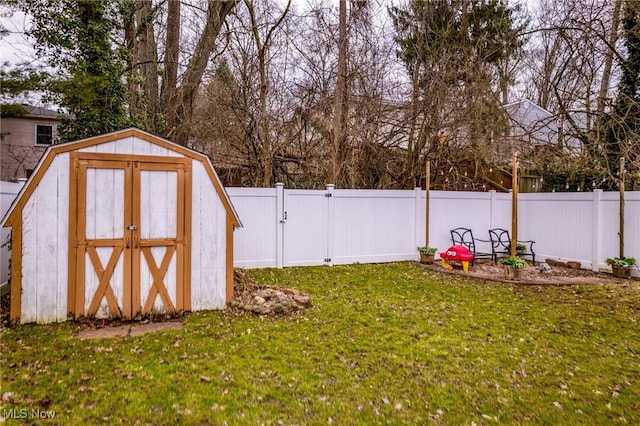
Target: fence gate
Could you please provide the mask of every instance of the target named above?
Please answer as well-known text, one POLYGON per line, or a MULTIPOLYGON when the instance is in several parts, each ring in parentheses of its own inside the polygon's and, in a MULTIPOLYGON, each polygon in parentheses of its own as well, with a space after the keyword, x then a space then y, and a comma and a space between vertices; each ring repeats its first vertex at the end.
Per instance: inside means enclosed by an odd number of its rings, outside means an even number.
POLYGON ((154 312, 171 313, 190 305, 189 276, 187 272, 190 261, 187 237, 190 226, 190 204, 186 195, 191 174, 189 162, 179 157, 168 162, 166 157, 134 156, 111 154, 72 153, 71 193, 72 197, 70 224, 73 246, 70 252, 69 307, 74 316, 123 318, 128 319, 154 312))
POLYGON ((283 266, 287 267, 294 266, 303 266, 320 265, 331 262, 329 254, 329 229, 331 192, 320 190, 289 190, 284 192, 283 201, 284 205, 283 210, 284 235, 283 240, 283 266))

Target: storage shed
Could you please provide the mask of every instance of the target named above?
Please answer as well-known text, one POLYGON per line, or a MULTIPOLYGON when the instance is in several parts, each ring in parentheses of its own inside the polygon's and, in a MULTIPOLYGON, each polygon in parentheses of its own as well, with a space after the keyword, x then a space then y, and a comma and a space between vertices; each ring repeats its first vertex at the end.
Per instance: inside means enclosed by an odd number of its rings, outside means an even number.
POLYGON ((49 147, 0 224, 11 229, 11 321, 45 323, 83 317, 133 319, 147 315, 221 308, 233 298, 233 229, 242 225, 209 159, 204 155, 138 129, 132 128, 105 135, 49 147))

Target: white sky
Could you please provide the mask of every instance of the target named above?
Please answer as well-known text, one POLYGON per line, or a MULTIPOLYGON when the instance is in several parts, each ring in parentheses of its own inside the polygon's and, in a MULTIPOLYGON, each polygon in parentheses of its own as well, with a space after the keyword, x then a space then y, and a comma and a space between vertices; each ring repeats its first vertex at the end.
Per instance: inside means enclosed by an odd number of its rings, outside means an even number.
POLYGON ((34 50, 24 34, 25 28, 29 21, 22 12, 16 11, 9 15, 6 10, 6 7, 0 7, 0 24, 9 31, 9 34, 0 39, 0 63, 8 62, 12 65, 23 62, 32 63, 35 59, 34 50))

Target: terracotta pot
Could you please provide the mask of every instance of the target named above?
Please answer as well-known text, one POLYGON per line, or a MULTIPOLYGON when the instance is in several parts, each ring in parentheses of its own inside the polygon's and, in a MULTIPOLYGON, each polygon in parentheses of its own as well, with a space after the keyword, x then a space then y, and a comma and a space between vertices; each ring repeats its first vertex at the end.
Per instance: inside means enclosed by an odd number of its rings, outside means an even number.
POLYGON ((427 264, 433 264, 434 262, 434 254, 430 254, 420 253, 420 263, 427 264))
POLYGON ((621 266, 611 265, 612 267, 612 273, 614 277, 623 278, 629 278, 630 276, 631 268, 626 266, 622 267, 621 266))
POLYGON ((506 279, 518 281, 522 278, 522 269, 524 268, 516 268, 512 266, 508 265, 502 265, 504 266, 505 278, 506 279))

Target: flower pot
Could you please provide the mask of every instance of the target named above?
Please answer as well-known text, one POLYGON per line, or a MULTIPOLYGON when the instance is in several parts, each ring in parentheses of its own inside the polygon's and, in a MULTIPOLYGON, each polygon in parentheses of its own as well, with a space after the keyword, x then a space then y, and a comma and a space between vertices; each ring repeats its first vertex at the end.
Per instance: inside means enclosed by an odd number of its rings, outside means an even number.
POLYGON ((520 280, 522 276, 522 272, 523 268, 516 268, 512 266, 508 265, 504 265, 505 279, 513 280, 518 281, 520 280))
POLYGON ((611 265, 612 267, 612 273, 614 277, 623 278, 629 278, 630 276, 631 268, 627 266, 621 266, 611 265))
POLYGON ((434 254, 432 254, 420 253, 420 263, 427 264, 433 264, 434 262, 434 254))

